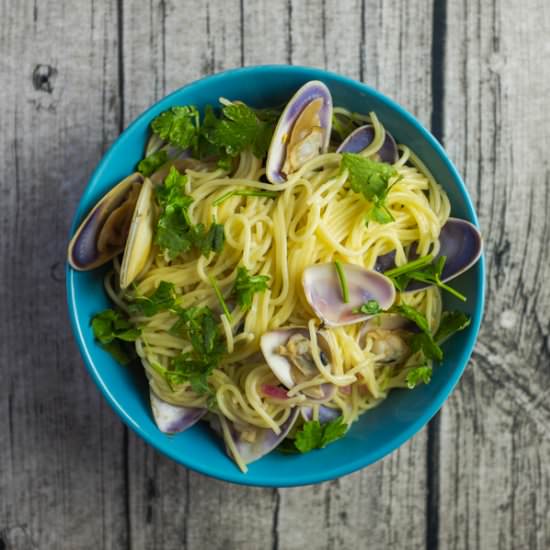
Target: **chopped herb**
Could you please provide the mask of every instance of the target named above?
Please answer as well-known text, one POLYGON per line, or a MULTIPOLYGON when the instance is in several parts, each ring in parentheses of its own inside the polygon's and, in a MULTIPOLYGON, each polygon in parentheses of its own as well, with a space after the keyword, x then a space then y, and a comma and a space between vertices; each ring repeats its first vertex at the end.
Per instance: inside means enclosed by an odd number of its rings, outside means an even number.
POLYGON ((107 309, 93 316, 91 323, 95 338, 99 341, 102 347, 112 355, 116 360, 122 364, 126 364, 130 362, 130 356, 124 348, 122 343, 135 341, 141 333, 140 329, 134 326, 119 312, 111 309, 107 309))
POLYGON ((218 206, 230 198, 234 196, 250 196, 270 198, 276 198, 279 193, 274 191, 267 191, 251 189, 246 189, 244 190, 236 190, 230 191, 222 195, 218 198, 211 204, 214 206, 218 206))
POLYGON ((426 317, 421 313, 412 307, 404 304, 402 305, 394 306, 393 311, 397 312, 417 325, 421 332, 412 336, 409 343, 413 352, 422 351, 426 359, 433 359, 441 361, 443 357, 443 352, 434 339, 428 323, 426 317))
POLYGON ((232 321, 232 317, 227 305, 222 294, 218 284, 216 280, 211 276, 209 276, 209 280, 213 288, 219 303, 226 317, 230 321, 232 321))
POLYGON ((190 218, 188 210, 193 201, 191 197, 185 194, 185 186, 187 182, 187 176, 180 174, 173 165, 162 186, 158 187, 156 192, 159 203, 163 209, 157 224, 155 241, 167 253, 168 257, 172 259, 194 247, 198 248, 205 257, 212 251, 219 252, 223 249, 225 238, 223 226, 214 222, 208 230, 201 224, 194 225, 190 218))
POLYGON ((172 308, 175 304, 176 296, 174 284, 166 281, 161 281, 157 289, 149 297, 145 296, 139 297, 132 303, 129 306, 130 313, 134 315, 144 315, 150 317, 161 311, 162 311, 172 308))
POLYGON ((435 340, 439 345, 445 341, 456 332, 460 331, 468 327, 471 323, 471 318, 463 312, 454 311, 452 312, 445 312, 442 317, 439 328, 434 337, 435 340))
POLYGON ((175 106, 156 117, 151 124, 152 131, 162 139, 177 147, 184 149, 192 148, 197 150, 200 125, 200 118, 198 110, 195 106, 175 106))
POLYGON ((441 256, 433 262, 433 257, 431 254, 417 259, 402 266, 384 272, 385 275, 391 278, 396 288, 401 291, 405 291, 412 280, 434 285, 450 293, 454 296, 462 301, 466 301, 466 297, 456 290, 442 282, 441 277, 446 261, 446 256, 441 256))
POLYGON ((409 389, 413 389, 420 383, 427 384, 431 381, 432 371, 432 367, 425 365, 420 365, 410 369, 407 374, 406 381, 409 389))
POLYGON ((182 353, 171 361, 171 370, 166 372, 174 385, 186 381, 190 382, 193 390, 199 394, 207 394, 210 390, 208 386, 208 378, 214 369, 218 367, 222 356, 225 352, 224 339, 215 315, 210 308, 206 307, 175 308, 175 312, 178 316, 178 320, 169 331, 178 336, 182 331, 190 342, 193 349, 189 352, 182 353))
POLYGON ((344 303, 349 303, 349 290, 343 266, 341 262, 337 260, 334 261, 338 279, 342 292, 342 296, 344 303))
POLYGON ((241 309, 246 310, 250 308, 252 304, 252 297, 257 292, 263 292, 268 288, 268 284, 270 277, 266 275, 257 275, 251 276, 246 268, 242 266, 238 268, 235 284, 233 288, 233 292, 236 296, 237 302, 241 308, 241 309))
POLYGON ((348 170, 348 177, 352 190, 363 195, 368 200, 373 203, 367 214, 367 221, 372 220, 382 224, 388 223, 395 220, 385 204, 385 201, 391 187, 389 183, 390 179, 398 176, 397 170, 389 164, 378 162, 354 153, 344 153, 342 156, 341 167, 348 170))
POLYGON ((168 155, 166 150, 162 149, 158 151, 151 154, 139 162, 137 169, 141 174, 147 177, 154 173, 156 171, 164 164, 168 161, 168 155))
POLYGON ((252 109, 243 103, 232 103, 223 107, 221 120, 217 120, 211 110, 208 115, 208 121, 205 120, 205 129, 204 133, 206 140, 223 151, 230 157, 234 157, 245 150, 251 148, 254 155, 258 158, 262 158, 266 155, 274 127, 274 121, 261 121, 252 109))
POLYGON ((343 421, 342 415, 322 425, 318 420, 313 420, 305 422, 302 428, 296 433, 295 446, 301 453, 305 453, 315 449, 323 448, 332 442, 340 438, 346 433, 348 426, 343 421))
POLYGON ((368 315, 374 315, 379 313, 382 311, 380 305, 377 300, 371 299, 358 308, 357 308, 352 312, 356 313, 360 313, 368 315))

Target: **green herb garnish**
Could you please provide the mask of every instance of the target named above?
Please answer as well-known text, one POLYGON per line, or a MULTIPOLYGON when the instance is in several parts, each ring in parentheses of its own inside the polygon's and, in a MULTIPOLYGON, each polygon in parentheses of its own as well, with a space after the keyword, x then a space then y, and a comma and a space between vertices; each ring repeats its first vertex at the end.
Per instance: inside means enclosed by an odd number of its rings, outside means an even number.
POLYGON ((419 258, 399 267, 393 268, 383 274, 391 278, 396 288, 401 291, 405 291, 411 280, 422 282, 432 285, 432 284, 450 293, 454 296, 462 301, 466 301, 466 297, 453 288, 442 282, 441 277, 446 261, 446 256, 441 256, 433 262, 433 257, 430 253, 429 255, 419 258))
POLYGON ((246 268, 242 266, 238 268, 235 284, 233 288, 233 292, 241 309, 246 310, 251 307, 253 295, 257 292, 263 292, 268 288, 268 284, 270 277, 266 275, 257 275, 251 276, 246 268))
POLYGON ((175 288, 173 283, 161 281, 157 289, 149 296, 142 296, 137 298, 134 302, 129 305, 129 310, 132 315, 144 315, 149 317, 154 315, 161 311, 167 310, 174 307, 176 298, 175 288))
POLYGON ((352 313, 360 313, 368 315, 375 315, 381 312, 382 310, 377 300, 371 299, 359 307, 354 309, 352 313))
POLYGON ((178 336, 182 331, 191 343, 192 351, 183 353, 173 359, 171 363, 172 369, 167 371, 167 375, 170 379, 172 384, 178 384, 186 381, 190 382, 193 390, 199 394, 209 394, 208 378, 214 369, 218 367, 225 350, 224 339, 215 315, 209 307, 176 308, 175 310, 178 320, 169 331, 178 336))
POLYGON ((412 335, 409 343, 413 352, 422 351, 426 359, 433 359, 441 361, 443 357, 443 352, 434 339, 432 332, 425 316, 414 308, 405 304, 396 306, 391 309, 416 324, 422 333, 412 335))
POLYGON ((217 298, 220 305, 226 317, 230 321, 232 321, 232 317, 227 305, 222 294, 218 284, 216 280, 211 276, 209 276, 209 280, 217 298))
POLYGON ((313 420, 305 422, 303 426, 296 434, 294 445, 301 453, 305 453, 315 449, 319 449, 342 437, 346 433, 348 426, 343 421, 343 416, 338 417, 322 425, 318 420, 313 420))
POLYGON ((196 151, 198 144, 198 138, 200 126, 200 116, 196 106, 175 106, 156 117, 151 124, 152 131, 162 139, 177 147, 184 149, 192 148, 196 151))
POLYGON ((266 155, 274 128, 273 121, 265 122, 260 120, 253 110, 243 103, 232 103, 223 107, 222 112, 222 119, 216 122, 210 117, 209 126, 205 131, 205 137, 212 144, 224 150, 229 157, 234 157, 245 150, 251 148, 254 155, 258 158, 262 158, 266 155))
POLYGON ((156 171, 164 164, 168 161, 168 154, 166 150, 162 149, 155 152, 146 157, 139 162, 137 169, 141 174, 147 177, 154 173, 156 171))
POLYGON ((158 187, 156 192, 159 203, 163 209, 157 224, 155 241, 167 254, 171 260, 195 246, 206 257, 211 252, 221 252, 224 246, 225 238, 223 226, 214 222, 207 231, 203 224, 194 225, 190 218, 188 210, 193 201, 191 197, 185 194, 185 186, 187 182, 187 176, 180 174, 176 168, 172 166, 162 186, 158 187))
POLYGON ((392 177, 398 176, 397 170, 389 164, 378 162, 354 153, 342 153, 341 169, 348 169, 348 177, 352 190, 363 195, 368 200, 373 203, 370 209, 367 213, 367 221, 373 220, 381 224, 385 224, 395 220, 385 204, 385 201, 391 187, 389 182, 392 177))
POLYGON ((435 335, 434 339, 438 344, 442 343, 455 333, 468 327, 471 323, 471 318, 463 312, 454 311, 452 312, 444 312, 442 316, 439 328, 435 335))
POLYGON ((116 360, 122 364, 126 364, 130 362, 131 358, 123 346, 123 342, 131 342, 136 340, 141 333, 140 329, 134 326, 120 313, 112 309, 107 309, 93 316, 91 323, 95 338, 99 341, 102 347, 112 355, 116 360))
POLYGON ((409 389, 413 389, 420 383, 427 384, 431 381, 432 371, 432 367, 425 364, 410 368, 412 369, 408 371, 406 379, 407 385, 409 389))
POLYGON ((230 191, 222 195, 215 200, 212 204, 212 206, 218 206, 230 198, 234 196, 250 196, 270 198, 276 198, 279 193, 274 191, 269 191, 250 189, 251 190, 246 189, 244 190, 236 190, 230 191))
POLYGON ((349 290, 343 266, 341 262, 337 260, 334 261, 338 279, 342 292, 342 296, 344 303, 349 303, 349 290))

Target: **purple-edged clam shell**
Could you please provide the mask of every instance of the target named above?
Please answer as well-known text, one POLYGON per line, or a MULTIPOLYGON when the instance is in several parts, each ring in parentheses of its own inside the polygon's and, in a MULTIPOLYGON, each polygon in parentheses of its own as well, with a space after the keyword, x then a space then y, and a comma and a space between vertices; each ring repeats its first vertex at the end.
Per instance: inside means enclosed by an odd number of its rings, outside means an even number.
POLYGON ((358 344, 363 347, 366 334, 372 331, 381 329, 390 331, 395 330, 406 330, 412 332, 418 332, 419 330, 416 324, 401 315, 397 313, 381 313, 373 317, 372 317, 363 323, 358 336, 358 344))
MULTIPOLYGON (((435 259, 443 256, 447 257, 441 278, 443 282, 448 282, 471 268, 479 259, 482 249, 482 239, 479 230, 471 223, 465 220, 457 218, 449 218, 441 230, 439 237, 440 249, 435 259)), ((395 252, 393 251, 377 258, 374 270, 385 272, 395 267, 395 252)), ((431 286, 426 283, 412 281, 407 288, 407 292, 422 290, 431 286)), ((411 261, 417 258, 416 247, 413 242, 408 260, 411 261)))
POLYGON ((75 233, 69 244, 68 251, 68 263, 75 269, 81 271, 94 269, 106 263, 124 249, 124 244, 118 248, 114 247, 107 252, 100 252, 97 247, 98 238, 102 228, 112 212, 124 202, 132 186, 143 182, 143 176, 138 173, 134 173, 119 183, 103 196, 85 218, 75 233))
POLYGON ((320 98, 323 100, 319 114, 320 124, 324 131, 321 153, 327 152, 329 146, 332 122, 332 98, 329 90, 325 84, 319 81, 310 81, 303 85, 290 100, 280 117, 273 135, 266 162, 266 177, 272 183, 284 183, 288 175, 283 173, 283 168, 287 154, 287 144, 294 125, 296 121, 307 106, 313 101, 320 98))
MULTIPOLYGON (((367 124, 356 129, 347 137, 337 149, 336 153, 359 153, 368 147, 373 142, 375 135, 374 128, 371 124, 367 124)), ((392 164, 396 162, 399 156, 396 142, 392 135, 387 130, 385 134, 385 139, 382 145, 375 155, 380 162, 392 164)))
MULTIPOLYGON (((250 425, 247 431, 255 431, 256 435, 254 442, 250 442, 240 437, 240 433, 229 421, 225 419, 228 424, 230 435, 234 443, 236 448, 245 464, 248 464, 261 458, 276 448, 286 437, 292 428, 298 417, 299 413, 299 407, 294 407, 291 411, 288 418, 280 427, 279 435, 272 430, 259 428, 250 425)), ((229 448, 226 442, 227 453, 231 455, 229 448)))
POLYGON ((349 291, 349 303, 344 303, 342 291, 334 262, 309 266, 304 270, 302 280, 305 296, 317 316, 329 326, 342 326, 357 323, 368 319, 371 315, 353 312, 370 300, 376 300, 382 309, 387 309, 393 304, 395 297, 395 289, 392 281, 380 273, 352 264, 342 264, 349 291))
MULTIPOLYGON (((336 419, 343 414, 339 409, 335 409, 330 407, 322 406, 322 404, 319 408, 318 421, 319 419, 320 424, 324 424, 336 419)), ((300 409, 303 419, 310 422, 313 418, 313 408, 308 406, 302 406, 300 409)))
POLYGON ((154 419, 157 426, 161 432, 171 434, 182 432, 194 425, 207 413, 207 409, 178 406, 169 403, 161 399, 152 391, 150 391, 150 399, 151 407, 154 419))
MULTIPOLYGON (((277 353, 277 349, 281 346, 286 344, 291 336, 295 334, 300 334, 309 340, 309 329, 300 327, 289 327, 275 330, 263 334, 260 341, 260 347, 264 357, 268 365, 275 376, 284 386, 290 389, 296 385, 293 375, 293 367, 288 358, 277 353)), ((335 391, 333 384, 326 383, 320 386, 323 393, 322 397, 314 397, 307 395, 308 400, 323 402, 331 399, 335 391)), ((326 355, 329 351, 328 344, 321 333, 317 333, 319 346, 326 355)), ((330 362, 327 366, 330 370, 330 362)))

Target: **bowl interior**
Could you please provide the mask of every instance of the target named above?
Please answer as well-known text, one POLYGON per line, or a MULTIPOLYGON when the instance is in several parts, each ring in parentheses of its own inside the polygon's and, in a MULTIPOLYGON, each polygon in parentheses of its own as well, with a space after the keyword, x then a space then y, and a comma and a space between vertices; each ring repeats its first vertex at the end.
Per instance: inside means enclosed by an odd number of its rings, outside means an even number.
MULTIPOLYGON (((104 269, 80 274, 67 266, 67 288, 69 308, 74 332, 89 371, 111 405, 124 421, 148 442, 176 461, 208 475, 234 482, 253 485, 286 486, 309 484, 338 477, 372 463, 393 450, 419 430, 439 409, 463 372, 475 343, 482 314, 484 286, 483 258, 474 267, 455 281, 455 286, 469 298, 465 305, 445 296, 447 308, 460 309, 470 314, 473 322, 469 328, 455 336, 444 347, 445 361, 435 368, 431 384, 411 390, 396 390, 378 407, 364 414, 344 438, 323 450, 295 456, 285 455, 275 452, 250 465, 248 474, 242 474, 224 452, 223 445, 207 426, 201 423, 184 433, 173 436, 164 435, 157 430, 150 413, 146 381, 142 370, 120 366, 95 343, 90 324, 91 316, 109 305, 102 283, 104 269)), ((169 95, 140 116, 116 141, 94 172, 80 202, 73 224, 73 230, 87 212, 107 190, 134 170, 143 153, 150 121, 161 112, 173 105, 194 104, 200 106, 216 104, 220 95, 230 99, 240 99, 254 106, 263 107, 284 103, 301 84, 312 79, 322 79, 331 90, 335 104, 359 112, 375 111, 383 123, 399 142, 406 144, 421 158, 448 193, 452 206, 452 215, 477 223, 473 207, 458 173, 434 138, 410 115, 396 104, 365 85, 334 74, 316 69, 284 66, 265 66, 240 69, 218 74, 193 83, 169 95)))

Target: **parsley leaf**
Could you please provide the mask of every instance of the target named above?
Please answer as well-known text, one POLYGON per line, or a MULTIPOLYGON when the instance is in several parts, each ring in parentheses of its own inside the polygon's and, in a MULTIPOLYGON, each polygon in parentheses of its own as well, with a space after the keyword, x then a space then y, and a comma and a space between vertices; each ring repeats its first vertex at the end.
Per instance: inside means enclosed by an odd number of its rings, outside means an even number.
POLYGON ((223 336, 214 314, 209 307, 175 308, 179 319, 169 331, 176 335, 183 331, 191 343, 193 350, 181 354, 173 359, 171 365, 172 369, 168 375, 174 384, 189 381, 194 391, 199 394, 209 393, 208 378, 214 369, 218 367, 220 360, 225 351, 223 336))
POLYGON ((162 149, 155 152, 140 161, 136 169, 143 175, 147 177, 154 173, 156 171, 164 164, 168 161, 168 154, 166 150, 162 149))
POLYGON ((130 362, 130 357, 121 343, 135 341, 141 333, 140 329, 134 326, 119 312, 111 309, 107 309, 93 316, 91 323, 94 335, 104 349, 113 355, 116 360, 122 364, 126 364, 130 362))
POLYGON ((390 189, 389 180, 398 175, 397 170, 389 164, 378 162, 354 153, 345 153, 342 155, 341 168, 348 170, 348 177, 352 190, 363 195, 368 200, 373 203, 370 209, 367 213, 367 221, 372 220, 382 224, 388 223, 395 220, 385 204, 385 200, 390 189))
POLYGON ((446 340, 456 332, 467 328, 471 323, 471 318, 463 312, 454 311, 452 312, 444 312, 440 324, 439 328, 434 337, 437 343, 440 344, 446 340))
POLYGON ((406 381, 409 389, 413 389, 420 383, 427 384, 431 381, 432 371, 432 367, 425 365, 419 365, 419 366, 411 368, 407 374, 406 381))
POLYGON ((130 312, 135 315, 144 315, 149 317, 154 315, 159 312, 172 308, 175 304, 176 296, 174 284, 166 281, 161 281, 157 289, 149 296, 138 297, 134 302, 129 305, 130 312))
POLYGON ((382 310, 377 300, 372 299, 369 300, 358 308, 357 308, 352 312, 357 313, 361 313, 367 315, 375 315, 381 312, 382 310))
POLYGON ((205 114, 205 128, 204 135, 209 142, 223 151, 229 157, 234 157, 246 149, 251 148, 254 155, 258 158, 262 158, 266 155, 274 128, 274 121, 261 121, 252 109, 243 103, 232 103, 223 107, 221 120, 216 120, 211 110, 208 114, 208 122, 205 114))
POLYGON ((199 112, 195 106, 175 106, 156 117, 151 124, 152 131, 164 140, 175 146, 185 149, 190 148, 197 149, 200 124, 199 112))
POLYGON ((421 313, 410 306, 403 304, 402 305, 394 306, 393 311, 397 312, 417 325, 421 332, 412 336, 409 343, 413 352, 422 351, 424 355, 427 359, 433 359, 441 361, 443 357, 443 352, 434 339, 428 323, 426 317, 421 313))
POLYGON ((155 240, 160 247, 167 252, 169 258, 173 259, 181 253, 188 251, 193 246, 199 249, 205 257, 212 251, 219 252, 223 249, 225 238, 223 226, 214 222, 208 230, 201 224, 194 225, 190 218, 188 210, 193 201, 191 197, 185 194, 185 186, 187 182, 187 176, 180 174, 176 168, 172 166, 162 186, 158 187, 156 192, 158 201, 163 210, 157 223, 155 240))
POLYGON ((252 304, 252 299, 255 292, 263 292, 268 288, 268 284, 270 277, 266 275, 257 275, 251 276, 246 267, 240 266, 237 271, 237 275, 233 290, 233 292, 236 296, 237 302, 242 309, 246 310, 250 308, 252 304))
POLYGON ((305 453, 315 449, 323 448, 332 442, 340 438, 346 433, 348 426, 343 421, 342 415, 322 425, 318 420, 306 421, 301 429, 296 433, 295 446, 301 453, 305 453))
POLYGON ((434 285, 450 293, 454 296, 462 301, 466 301, 466 297, 451 287, 442 282, 441 277, 446 261, 446 256, 441 256, 433 261, 433 257, 430 253, 429 255, 419 258, 408 263, 403 266, 397 267, 384 272, 385 275, 391 278, 396 288, 401 291, 405 291, 412 280, 434 285))

